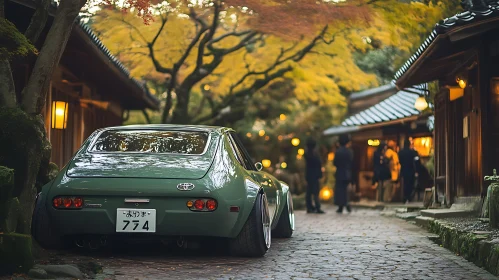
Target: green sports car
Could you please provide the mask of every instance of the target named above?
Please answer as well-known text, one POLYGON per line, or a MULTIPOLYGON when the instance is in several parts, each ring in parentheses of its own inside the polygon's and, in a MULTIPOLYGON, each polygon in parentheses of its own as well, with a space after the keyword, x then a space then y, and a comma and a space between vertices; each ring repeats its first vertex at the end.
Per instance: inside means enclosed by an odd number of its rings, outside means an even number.
POLYGON ((231 254, 238 256, 263 256, 271 245, 271 236, 287 238, 291 237, 294 229, 294 215, 291 195, 288 185, 263 171, 261 163, 254 163, 233 129, 220 127, 167 125, 137 125, 105 128, 95 132, 85 141, 80 149, 53 181, 43 187, 37 198, 32 223, 33 238, 44 248, 55 248, 68 241, 79 246, 95 247, 111 238, 139 238, 182 241, 207 237, 220 237, 227 240, 231 254))

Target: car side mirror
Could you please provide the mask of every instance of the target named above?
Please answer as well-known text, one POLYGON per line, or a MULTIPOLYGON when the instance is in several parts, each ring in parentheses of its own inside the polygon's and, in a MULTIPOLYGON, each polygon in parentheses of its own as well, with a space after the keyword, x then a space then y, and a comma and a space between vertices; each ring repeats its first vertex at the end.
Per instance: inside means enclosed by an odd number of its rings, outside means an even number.
POLYGON ((258 162, 256 164, 255 162, 255 166, 257 170, 257 171, 261 171, 263 168, 263 167, 262 163, 258 162))

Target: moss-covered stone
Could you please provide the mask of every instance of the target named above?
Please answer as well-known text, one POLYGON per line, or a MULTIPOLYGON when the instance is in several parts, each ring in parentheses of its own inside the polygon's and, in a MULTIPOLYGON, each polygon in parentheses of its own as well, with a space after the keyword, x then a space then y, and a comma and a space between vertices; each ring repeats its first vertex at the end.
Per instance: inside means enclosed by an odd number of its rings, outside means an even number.
POLYGON ((499 184, 497 183, 492 183, 489 187, 488 192, 490 196, 489 199, 489 205, 488 210, 489 218, 489 223, 492 228, 499 228, 499 184))
POLYGON ((12 193, 14 185, 14 170, 0 165, 0 232, 5 231, 4 226, 5 228, 5 222, 8 216, 10 206, 8 202, 12 197, 12 193))
POLYGON ((5 233, 0 235, 0 271, 8 273, 19 272, 27 272, 34 266, 34 262, 31 249, 32 247, 32 240, 30 235, 19 234, 15 233, 5 233))
POLYGON ((40 176, 38 171, 48 169, 51 148, 50 143, 45 136, 45 128, 43 124, 43 119, 40 115, 32 116, 27 114, 19 108, 0 109, 0 125, 2 128, 0 131, 0 165, 5 166, 14 170, 14 188, 12 192, 12 197, 17 197, 21 206, 20 221, 15 232, 26 233, 30 232, 31 215, 34 207, 34 200, 37 191, 36 186, 37 180, 40 176))
POLYGON ((9 233, 15 232, 17 228, 18 223, 19 219, 19 215, 21 212, 21 206, 19 201, 18 198, 13 198, 6 202, 6 205, 8 210, 4 219, 5 220, 0 220, 0 226, 3 230, 4 232, 9 233))
POLYGON ((490 251, 489 257, 487 258, 486 269, 490 272, 495 275, 497 275, 497 265, 499 258, 499 247, 497 246, 493 246, 490 251))

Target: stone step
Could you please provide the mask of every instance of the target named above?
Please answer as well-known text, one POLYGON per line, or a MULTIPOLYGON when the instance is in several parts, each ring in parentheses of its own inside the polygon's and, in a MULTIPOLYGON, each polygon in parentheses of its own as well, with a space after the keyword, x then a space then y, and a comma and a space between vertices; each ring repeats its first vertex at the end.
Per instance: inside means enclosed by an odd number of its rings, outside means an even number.
POLYGON ((406 220, 412 220, 416 219, 416 217, 420 216, 419 212, 408 212, 404 213, 397 213, 396 216, 398 218, 406 220))
POLYGON ((434 221, 436 219, 429 217, 421 216, 417 216, 415 219, 416 225, 418 225, 426 229, 428 229, 430 224, 430 222, 434 221))
POLYGON ((436 219, 449 218, 453 218, 468 217, 476 215, 476 212, 468 210, 448 209, 427 209, 425 210, 421 210, 420 212, 422 216, 429 217, 436 219))

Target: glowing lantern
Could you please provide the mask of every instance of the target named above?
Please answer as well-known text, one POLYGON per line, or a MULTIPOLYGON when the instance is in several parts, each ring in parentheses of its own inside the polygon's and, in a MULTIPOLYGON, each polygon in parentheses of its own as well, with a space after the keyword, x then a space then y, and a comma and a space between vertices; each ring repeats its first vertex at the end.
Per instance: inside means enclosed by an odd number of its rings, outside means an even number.
POLYGON ((263 167, 267 168, 271 166, 271 161, 267 159, 263 159, 262 162, 263 167))
POLYGON ((425 110, 428 106, 428 104, 425 98, 423 97, 418 97, 414 105, 417 110, 421 111, 425 110))
POLYGON ((304 155, 305 152, 303 148, 299 148, 301 149, 298 149, 297 153, 299 154, 297 155, 304 155))
POLYGON ((280 120, 282 121, 286 120, 286 115, 284 114, 280 114, 280 120))
POLYGON ((286 162, 282 162, 281 165, 281 167, 282 169, 286 169, 287 167, 287 163, 286 162))
POLYGON ((324 201, 326 201, 330 200, 333 195, 333 190, 327 186, 322 188, 319 194, 319 198, 324 201))
POLYGON ((265 130, 260 130, 259 132, 259 136, 263 137, 265 134, 265 130))
POLYGON ((300 139, 296 138, 294 138, 291 140, 291 144, 294 146, 298 146, 300 143, 300 139))
POLYGON ((55 129, 66 129, 67 121, 68 107, 68 103, 63 101, 53 101, 52 104, 52 125, 51 127, 55 129))
POLYGON ((369 139, 368 141, 368 145, 371 146, 375 147, 380 145, 380 140, 378 139, 369 139))
POLYGON ((251 136, 253 135, 249 132, 245 135, 249 138, 253 137, 251 136))

